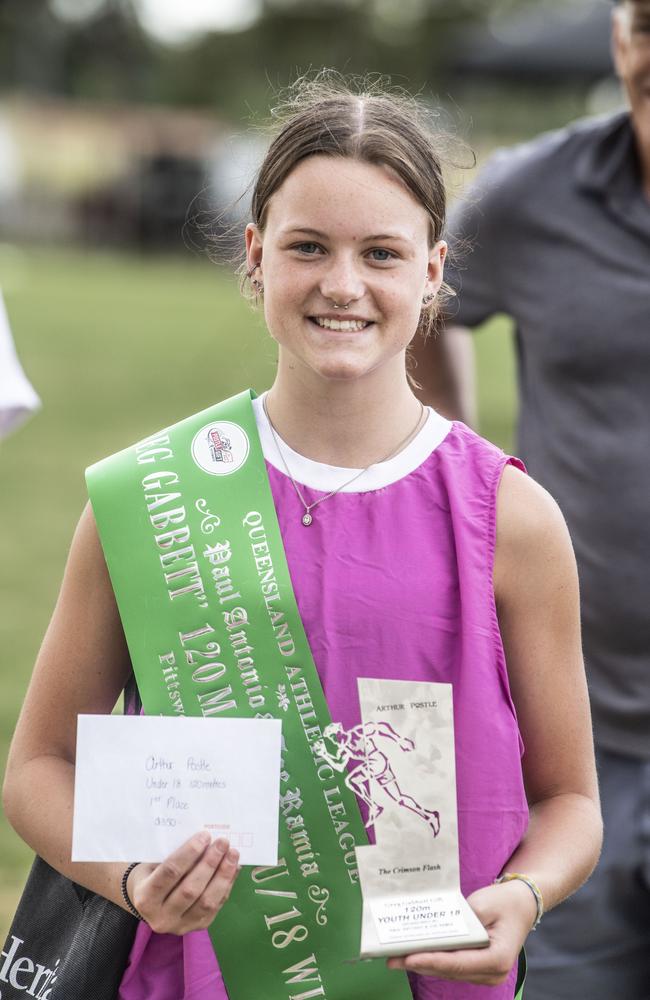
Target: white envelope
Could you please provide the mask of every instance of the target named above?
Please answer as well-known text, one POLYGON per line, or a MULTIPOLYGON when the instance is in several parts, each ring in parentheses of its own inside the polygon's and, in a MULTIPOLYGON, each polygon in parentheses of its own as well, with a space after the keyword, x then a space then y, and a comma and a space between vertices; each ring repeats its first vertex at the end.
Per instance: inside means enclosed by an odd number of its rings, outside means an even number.
POLYGON ((241 865, 270 865, 277 864, 281 735, 281 721, 231 718, 216 719, 183 717, 82 715, 78 717, 72 861, 161 861, 195 833, 207 829, 214 839, 224 837, 239 850, 241 865))

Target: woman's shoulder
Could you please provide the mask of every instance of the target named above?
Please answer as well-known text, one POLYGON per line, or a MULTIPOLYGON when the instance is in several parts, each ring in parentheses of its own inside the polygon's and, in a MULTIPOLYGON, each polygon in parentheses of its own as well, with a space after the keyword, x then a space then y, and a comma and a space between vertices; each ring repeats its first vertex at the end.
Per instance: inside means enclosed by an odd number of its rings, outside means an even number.
POLYGON ((506 553, 517 559, 540 552, 552 544, 570 547, 568 532, 561 510, 549 492, 527 474, 523 462, 508 454, 461 422, 455 421, 447 437, 439 449, 439 466, 448 484, 448 493, 453 493, 465 506, 473 522, 480 506, 488 513, 492 534, 496 530, 496 543, 500 554, 506 553))
POLYGON ((548 491, 539 483, 513 464, 505 464, 499 484, 497 499, 497 524, 501 537, 513 544, 522 546, 542 541, 550 534, 566 530, 566 524, 558 504, 548 491))
POLYGON ((495 489, 504 466, 513 465, 525 473, 525 466, 519 459, 504 452, 500 447, 486 439, 461 421, 453 421, 439 453, 440 460, 447 466, 456 478, 464 478, 470 488, 482 482, 490 490, 495 489))
POLYGON ((515 467, 508 465, 503 470, 497 494, 496 521, 495 591, 504 593, 524 579, 537 585, 547 580, 550 585, 566 573, 574 571, 575 560, 566 522, 556 501, 544 487, 515 467))

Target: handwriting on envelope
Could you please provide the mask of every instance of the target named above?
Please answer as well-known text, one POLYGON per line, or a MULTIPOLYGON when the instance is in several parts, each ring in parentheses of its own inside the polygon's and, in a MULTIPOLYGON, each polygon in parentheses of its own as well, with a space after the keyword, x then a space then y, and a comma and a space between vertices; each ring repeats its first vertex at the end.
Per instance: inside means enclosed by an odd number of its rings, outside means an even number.
POLYGON ((214 838, 225 837, 240 851, 240 864, 264 865, 277 863, 281 730, 281 720, 221 719, 164 717, 79 715, 78 719, 72 861, 160 861, 199 830, 208 830, 214 838))

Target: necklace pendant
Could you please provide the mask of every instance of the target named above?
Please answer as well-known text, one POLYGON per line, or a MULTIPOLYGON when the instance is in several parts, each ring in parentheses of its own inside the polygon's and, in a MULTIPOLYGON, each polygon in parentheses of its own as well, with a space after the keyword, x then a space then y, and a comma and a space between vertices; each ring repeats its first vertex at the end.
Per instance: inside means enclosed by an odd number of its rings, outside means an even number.
POLYGON ((310 526, 313 521, 313 517, 307 510, 301 519, 304 526, 310 526))

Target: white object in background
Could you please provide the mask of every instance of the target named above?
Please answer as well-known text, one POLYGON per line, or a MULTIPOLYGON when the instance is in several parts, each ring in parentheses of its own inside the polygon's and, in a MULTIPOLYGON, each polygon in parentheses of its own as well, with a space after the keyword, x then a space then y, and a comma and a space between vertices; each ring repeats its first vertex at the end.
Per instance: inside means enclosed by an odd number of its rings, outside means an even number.
POLYGON ((24 373, 16 352, 2 295, 0 289, 0 439, 8 435, 41 406, 41 401, 24 373))
POLYGON ((280 779, 281 720, 269 719, 94 715, 78 715, 72 855, 72 861, 161 861, 192 835, 207 829, 214 839, 224 837, 240 852, 240 865, 277 865, 280 779))

